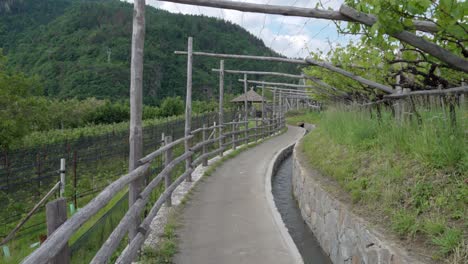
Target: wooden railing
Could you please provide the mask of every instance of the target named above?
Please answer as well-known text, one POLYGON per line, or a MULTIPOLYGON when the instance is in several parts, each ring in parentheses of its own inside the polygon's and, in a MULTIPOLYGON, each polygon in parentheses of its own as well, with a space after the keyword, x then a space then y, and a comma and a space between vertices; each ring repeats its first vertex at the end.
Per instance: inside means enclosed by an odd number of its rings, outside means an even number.
POLYGON ((110 184, 90 202, 76 213, 53 232, 42 245, 21 262, 27 264, 36 264, 47 263, 56 259, 67 246, 70 238, 80 227, 107 204, 122 190, 131 182, 147 174, 152 162, 159 156, 164 155, 165 159, 164 167, 160 173, 150 181, 139 195, 137 200, 129 207, 127 212, 94 257, 90 263, 107 263, 127 233, 134 219, 141 216, 150 199, 151 192, 164 181, 165 190, 159 197, 139 226, 136 236, 131 240, 115 263, 131 263, 136 257, 150 230, 150 224, 164 203, 169 206, 172 193, 182 182, 190 177, 194 168, 200 164, 207 165, 208 158, 222 153, 230 146, 234 149, 242 143, 254 142, 277 133, 285 124, 283 116, 275 119, 255 119, 248 121, 236 121, 208 127, 205 125, 201 128, 192 131, 188 136, 172 141, 170 137, 165 137, 163 146, 139 160, 137 168, 110 184), (172 160, 172 150, 187 140, 193 141, 202 132, 202 138, 197 142, 190 142, 191 148, 172 160), (195 157, 188 168, 171 183, 171 174, 177 165, 195 157), (250 128, 247 124, 255 122, 255 126, 250 128))

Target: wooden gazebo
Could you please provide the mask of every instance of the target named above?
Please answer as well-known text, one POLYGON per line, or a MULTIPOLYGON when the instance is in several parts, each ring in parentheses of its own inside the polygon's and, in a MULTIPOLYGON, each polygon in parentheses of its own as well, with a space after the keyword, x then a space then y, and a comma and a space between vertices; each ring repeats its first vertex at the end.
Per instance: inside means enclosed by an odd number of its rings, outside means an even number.
POLYGON ((254 103, 258 103, 267 102, 266 98, 263 97, 254 91, 253 87, 251 87, 250 90, 243 94, 231 100, 231 103, 234 103, 238 105, 238 109, 242 109, 242 107, 245 102, 246 96, 247 98, 248 109, 251 114, 251 116, 255 116, 255 109, 253 106, 254 103))

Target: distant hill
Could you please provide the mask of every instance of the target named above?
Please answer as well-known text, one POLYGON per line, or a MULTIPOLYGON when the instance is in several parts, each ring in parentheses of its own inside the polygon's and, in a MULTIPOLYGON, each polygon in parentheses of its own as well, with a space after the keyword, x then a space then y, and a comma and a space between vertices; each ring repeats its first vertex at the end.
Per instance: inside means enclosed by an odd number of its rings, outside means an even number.
MULTIPOLYGON (((0 9, 0 46, 9 59, 9 66, 27 73, 39 75, 44 83, 46 96, 62 98, 83 98, 90 97, 116 99, 128 98, 130 49, 132 25, 132 5, 118 0, 98 1, 72 0, 10 0, 8 8, 0 9)), ((263 42, 239 26, 219 19, 199 16, 174 14, 147 6, 146 13, 146 31, 144 73, 144 85, 145 103, 156 103, 164 97, 176 95, 184 96, 186 81, 186 60, 184 56, 177 56, 172 53, 176 50, 185 50, 188 36, 194 36, 194 49, 222 53, 230 53, 280 56, 265 46, 263 42)), ((201 99, 216 95, 218 84, 217 74, 211 72, 211 68, 219 66, 218 59, 196 57, 194 63, 194 98, 201 99)), ((293 72, 297 71, 297 66, 289 64, 228 60, 225 68, 293 72)), ((237 80, 238 76, 227 76, 227 89, 239 93, 242 89, 237 80)))

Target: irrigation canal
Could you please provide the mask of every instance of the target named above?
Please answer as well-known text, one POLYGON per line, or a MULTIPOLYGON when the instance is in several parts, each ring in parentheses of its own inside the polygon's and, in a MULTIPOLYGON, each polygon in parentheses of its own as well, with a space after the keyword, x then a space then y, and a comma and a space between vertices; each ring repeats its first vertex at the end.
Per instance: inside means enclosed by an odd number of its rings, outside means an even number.
POLYGON ((272 178, 272 190, 275 203, 288 230, 302 257, 305 264, 331 264, 330 260, 323 251, 314 235, 302 218, 300 210, 294 197, 292 192, 292 155, 289 155, 280 165, 276 173, 272 178))

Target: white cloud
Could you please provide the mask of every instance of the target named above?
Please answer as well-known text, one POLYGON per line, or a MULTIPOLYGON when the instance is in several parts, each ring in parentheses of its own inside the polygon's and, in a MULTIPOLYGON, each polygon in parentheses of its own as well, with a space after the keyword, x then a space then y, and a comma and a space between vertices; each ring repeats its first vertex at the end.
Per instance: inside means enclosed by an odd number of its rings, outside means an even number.
MULTIPOLYGON (((153 0, 147 0, 147 4, 170 12, 188 14, 202 14, 208 16, 224 19, 240 25, 250 32, 263 40, 266 45, 278 52, 290 57, 304 57, 308 55, 310 51, 321 51, 326 52, 330 49, 329 41, 335 45, 338 43, 343 44, 348 43, 349 37, 339 36, 336 31, 335 25, 329 21, 308 18, 296 17, 287 17, 276 15, 268 15, 256 13, 245 13, 233 10, 222 10, 218 8, 200 7, 153 0)), ((260 3, 264 4, 314 8, 319 0, 234 0, 238 2, 260 3)), ((344 0, 321 0, 324 7, 337 10, 344 0)))

